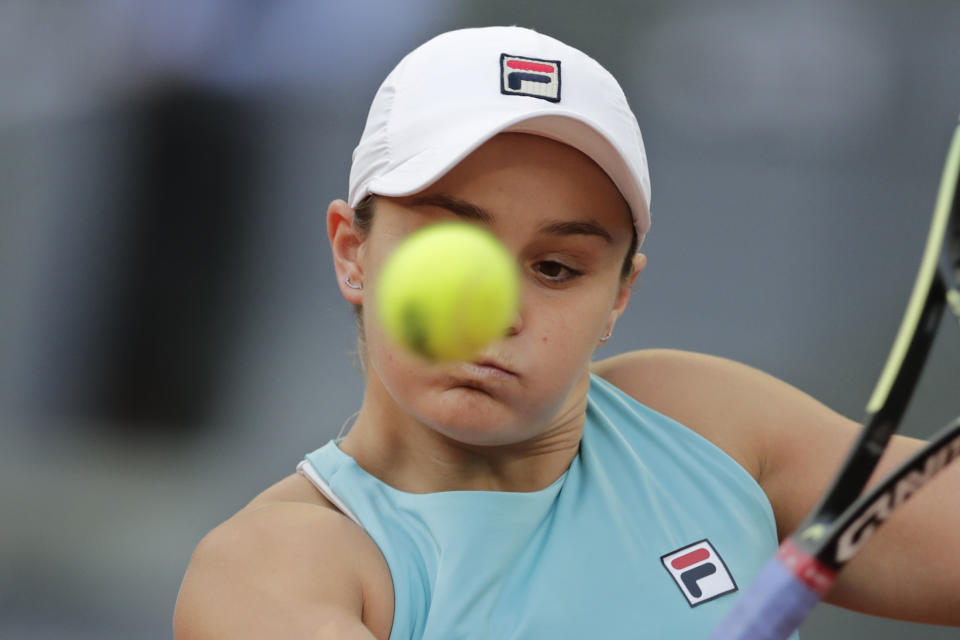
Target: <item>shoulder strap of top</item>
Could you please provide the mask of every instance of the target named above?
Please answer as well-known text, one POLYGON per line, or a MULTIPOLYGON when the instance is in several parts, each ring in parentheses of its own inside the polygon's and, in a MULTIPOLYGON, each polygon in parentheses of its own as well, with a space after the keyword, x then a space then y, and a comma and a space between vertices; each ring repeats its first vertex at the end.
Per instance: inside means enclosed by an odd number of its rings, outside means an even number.
POLYGON ((354 514, 333 491, 307 460, 302 460, 297 466, 297 472, 305 477, 316 487, 318 491, 334 504, 341 512, 362 527, 363 526, 354 514))

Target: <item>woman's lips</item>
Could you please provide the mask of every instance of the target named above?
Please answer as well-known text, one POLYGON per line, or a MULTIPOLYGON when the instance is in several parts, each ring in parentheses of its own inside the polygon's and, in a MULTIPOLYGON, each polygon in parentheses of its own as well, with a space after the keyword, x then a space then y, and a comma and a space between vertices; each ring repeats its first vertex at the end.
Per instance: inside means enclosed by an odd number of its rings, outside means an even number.
POLYGON ((471 363, 462 363, 461 370, 473 377, 486 380, 504 380, 516 378, 517 374, 507 368, 503 365, 493 360, 481 360, 471 363))

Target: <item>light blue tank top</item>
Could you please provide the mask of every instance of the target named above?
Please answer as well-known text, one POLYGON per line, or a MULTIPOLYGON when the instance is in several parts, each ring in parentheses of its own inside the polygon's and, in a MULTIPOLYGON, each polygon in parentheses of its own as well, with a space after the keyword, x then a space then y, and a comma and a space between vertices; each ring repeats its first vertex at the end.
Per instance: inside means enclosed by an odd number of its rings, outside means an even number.
POLYGON ((743 468, 714 445, 682 425, 646 407, 595 375, 590 386, 581 448, 566 473, 545 489, 533 492, 454 491, 415 495, 394 489, 362 469, 332 441, 306 457, 304 466, 320 488, 361 524, 382 551, 392 575, 396 604, 390 640, 428 640, 691 639, 706 638, 735 599, 737 587, 748 584, 778 545, 772 509, 763 491, 743 468))

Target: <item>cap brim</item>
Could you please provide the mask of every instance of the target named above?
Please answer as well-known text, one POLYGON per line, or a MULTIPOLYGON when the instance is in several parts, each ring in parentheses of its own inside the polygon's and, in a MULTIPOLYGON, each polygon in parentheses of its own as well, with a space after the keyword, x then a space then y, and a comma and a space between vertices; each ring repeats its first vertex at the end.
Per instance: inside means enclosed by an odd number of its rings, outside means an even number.
POLYGON ((473 127, 456 129, 446 138, 444 145, 432 147, 413 156, 386 173, 375 178, 357 196, 357 200, 370 193, 386 196, 401 197, 417 193, 433 184, 489 139, 502 132, 522 132, 544 136, 572 146, 587 155, 603 169, 624 197, 632 213, 639 246, 642 242, 650 223, 649 207, 642 186, 642 177, 632 170, 624 152, 595 124, 572 112, 554 111, 548 115, 522 116, 510 120, 481 123, 475 122, 473 127))

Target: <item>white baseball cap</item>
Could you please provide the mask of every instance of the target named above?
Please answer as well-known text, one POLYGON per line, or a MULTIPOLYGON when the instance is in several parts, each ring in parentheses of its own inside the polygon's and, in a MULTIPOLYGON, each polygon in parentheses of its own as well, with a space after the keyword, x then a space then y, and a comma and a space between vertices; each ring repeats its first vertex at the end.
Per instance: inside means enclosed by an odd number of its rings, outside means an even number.
POLYGON ((414 194, 431 185, 486 141, 501 132, 522 132, 545 136, 580 150, 605 171, 622 194, 632 211, 639 247, 650 225, 650 182, 646 155, 638 123, 617 80, 598 63, 582 52, 548 36, 521 27, 489 27, 458 30, 438 35, 405 56, 384 81, 374 97, 360 142, 354 151, 349 181, 349 205, 356 207, 366 195, 403 196, 414 194))

